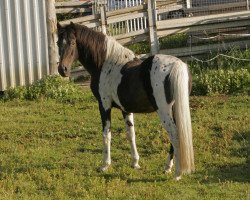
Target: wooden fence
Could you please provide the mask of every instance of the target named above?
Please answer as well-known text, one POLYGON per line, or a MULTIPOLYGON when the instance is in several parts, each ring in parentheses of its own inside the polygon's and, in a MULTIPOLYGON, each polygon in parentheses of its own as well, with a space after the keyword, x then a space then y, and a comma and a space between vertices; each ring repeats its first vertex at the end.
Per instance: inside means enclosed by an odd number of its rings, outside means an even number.
MULTIPOLYGON (((57 12, 67 11, 68 7, 72 6, 72 10, 78 6, 82 7, 88 5, 93 11, 91 15, 67 20, 60 22, 63 24, 67 24, 71 22, 83 24, 91 28, 94 28, 114 37, 119 42, 124 45, 127 45, 143 41, 149 41, 151 50, 148 54, 138 55, 142 58, 149 56, 151 54, 159 53, 172 55, 186 59, 210 52, 221 52, 236 46, 243 49, 250 46, 249 34, 250 30, 250 12, 248 8, 248 1, 244 2, 240 2, 189 8, 184 7, 180 7, 180 5, 176 4, 176 0, 163 1, 163 2, 158 1, 156 5, 154 0, 148 0, 147 4, 140 5, 116 10, 106 11, 105 5, 101 4, 98 5, 89 3, 76 2, 73 4, 67 3, 56 3, 57 12), (178 33, 186 33, 189 38, 188 45, 183 47, 162 49, 159 48, 159 39, 171 35, 178 33), (180 18, 168 18, 170 12, 181 10, 186 14, 180 18), (202 40, 210 41, 210 43, 200 42, 202 40), (215 36, 214 39, 209 36, 215 36)), ((78 76, 82 74, 82 68, 73 71, 73 76, 78 76)))
MULTIPOLYGON (((201 8, 199 7, 187 9, 188 8, 183 8, 186 16, 182 18, 159 20, 157 16, 171 11, 171 9, 176 8, 176 1, 172 0, 165 2, 160 2, 155 5, 155 1, 151 0, 148 0, 148 4, 144 4, 137 6, 106 12, 105 5, 100 5, 99 13, 97 13, 87 16, 71 19, 61 22, 62 24, 66 24, 71 21, 77 23, 83 24, 91 28, 98 28, 103 32, 114 36, 121 44, 126 45, 142 41, 149 40, 151 45, 151 53, 159 52, 158 41, 159 38, 178 33, 186 32, 190 34, 202 32, 209 32, 215 34, 220 33, 222 29, 226 33, 229 29, 241 27, 244 31, 250 24, 250 12, 247 8, 246 2, 230 3, 226 4, 206 6, 201 8), (138 26, 136 30, 128 32, 126 30, 132 23, 128 24, 129 20, 133 20, 136 19, 140 19, 140 24, 132 24, 134 26, 138 26), (118 29, 117 24, 118 22, 119 28, 125 29, 124 33, 111 34, 114 30, 118 29), (216 14, 203 15, 201 17, 198 13, 212 13, 218 11, 216 14), (228 12, 218 14, 219 11, 226 9, 230 11, 228 12), (233 12, 232 8, 241 8, 241 11, 238 10, 233 12), (146 21, 142 21, 141 19, 146 19, 146 21)), ((173 51, 175 55, 182 56, 182 54, 187 55, 187 47, 186 48, 173 49, 161 50, 159 51, 162 52, 172 54, 173 51)), ((240 46, 244 43, 250 45, 249 38, 243 42, 242 40, 238 43, 233 42, 232 44, 240 46)), ((188 51, 193 55, 198 54, 205 51, 196 50, 192 47, 192 52, 188 51)), ((77 2, 73 5, 90 5, 90 3, 77 2)), ((201 49, 206 49, 206 47, 201 47, 201 49)), ((56 4, 58 9, 59 3, 56 4)), ((217 48, 215 44, 213 48, 217 48)))
MULTIPOLYGON (((126 45, 148 40, 150 43, 151 49, 151 53, 154 54, 158 52, 163 53, 170 54, 181 57, 184 56, 195 55, 218 49, 225 49, 233 45, 243 48, 250 45, 249 37, 237 38, 238 41, 230 41, 226 43, 214 44, 208 46, 206 45, 193 46, 192 48, 188 47, 169 49, 159 49, 159 38, 160 38, 178 33, 188 33, 190 36, 195 35, 200 35, 205 32, 213 35, 221 33, 234 32, 240 30, 240 33, 248 33, 250 22, 250 12, 247 6, 247 2, 240 2, 206 6, 204 7, 187 8, 183 7, 182 9, 185 13, 185 17, 179 18, 159 20, 159 15, 165 14, 179 8, 175 0, 160 2, 156 5, 154 0, 148 0, 147 4, 110 11, 106 11, 105 5, 99 5, 100 7, 99 11, 87 16, 67 20, 60 22, 63 24, 67 24, 71 21, 77 23, 83 24, 91 28, 95 28, 100 30, 103 32, 116 38, 121 44, 126 45), (132 31, 127 31, 128 26, 139 26, 132 31), (125 30, 122 32, 117 31, 116 34, 113 34, 119 27, 125 30), (138 19, 139 23, 132 23, 134 19, 138 19), (237 8, 235 12, 233 8, 237 8), (226 10, 228 12, 220 12, 226 10)), ((85 6, 87 5, 93 9, 93 4, 89 3, 75 2, 74 4, 66 3, 56 3, 57 12, 61 11, 59 6, 67 5, 78 6, 85 6)))

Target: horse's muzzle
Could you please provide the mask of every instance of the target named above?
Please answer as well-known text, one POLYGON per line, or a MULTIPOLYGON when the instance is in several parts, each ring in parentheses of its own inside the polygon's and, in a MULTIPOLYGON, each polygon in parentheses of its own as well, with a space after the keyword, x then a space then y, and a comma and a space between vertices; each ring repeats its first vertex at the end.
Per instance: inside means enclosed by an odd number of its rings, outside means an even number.
POLYGON ((59 65, 58 67, 58 71, 61 76, 64 77, 68 77, 69 76, 67 72, 67 68, 62 65, 59 65))

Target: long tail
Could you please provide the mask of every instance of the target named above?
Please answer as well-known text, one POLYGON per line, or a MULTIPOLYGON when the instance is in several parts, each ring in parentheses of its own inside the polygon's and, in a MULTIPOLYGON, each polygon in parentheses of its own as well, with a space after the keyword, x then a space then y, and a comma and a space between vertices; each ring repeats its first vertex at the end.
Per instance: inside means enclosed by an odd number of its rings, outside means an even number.
POLYGON ((191 78, 189 76, 188 69, 187 65, 181 62, 173 67, 170 74, 171 92, 173 96, 174 102, 175 100, 174 107, 174 115, 177 129, 177 133, 179 138, 179 144, 180 172, 182 174, 188 174, 195 170, 194 161, 194 157, 192 137, 192 133, 191 120, 189 104, 189 82, 191 78))

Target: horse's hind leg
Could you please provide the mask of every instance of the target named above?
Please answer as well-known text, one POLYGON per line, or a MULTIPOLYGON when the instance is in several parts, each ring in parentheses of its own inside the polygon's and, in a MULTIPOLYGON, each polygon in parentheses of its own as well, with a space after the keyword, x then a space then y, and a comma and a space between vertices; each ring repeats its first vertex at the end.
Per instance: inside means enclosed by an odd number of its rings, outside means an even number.
MULTIPOLYGON (((171 104, 167 104, 164 106, 158 106, 159 109, 157 111, 159 115, 164 128, 165 128, 168 133, 170 140, 171 144, 173 145, 174 153, 174 154, 176 158, 176 168, 175 175, 177 180, 181 179, 180 178, 180 169, 179 150, 179 139, 178 139, 176 126, 172 117, 172 106, 171 104)), ((168 159, 166 163, 168 164, 168 160, 171 167, 171 154, 170 154, 168 159)))
POLYGON ((165 165, 165 172, 170 173, 172 169, 173 165, 174 150, 174 148, 172 144, 171 144, 168 157, 165 165))
POLYGON ((136 145, 135 137, 134 122, 133 117, 133 113, 130 113, 122 112, 125 122, 127 133, 127 137, 130 143, 131 147, 132 166, 132 167, 137 169, 141 168, 140 167, 138 163, 139 161, 139 156, 136 145))

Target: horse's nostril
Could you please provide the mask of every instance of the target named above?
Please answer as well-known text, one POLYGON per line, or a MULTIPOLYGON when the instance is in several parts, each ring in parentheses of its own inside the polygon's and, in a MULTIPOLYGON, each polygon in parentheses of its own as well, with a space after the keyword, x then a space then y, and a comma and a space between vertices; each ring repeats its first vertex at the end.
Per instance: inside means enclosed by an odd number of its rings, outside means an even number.
POLYGON ((66 68, 65 66, 64 71, 67 72, 67 67, 66 68))

